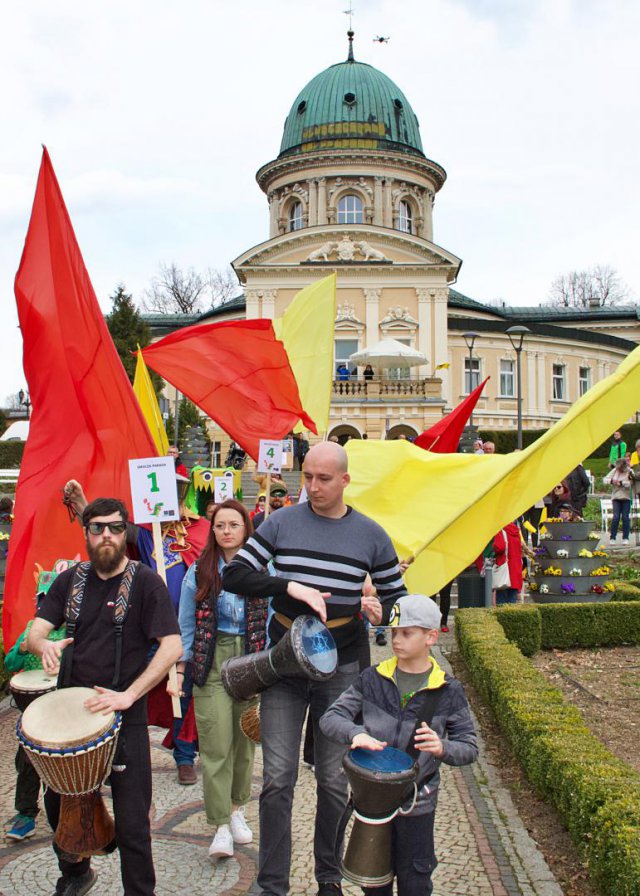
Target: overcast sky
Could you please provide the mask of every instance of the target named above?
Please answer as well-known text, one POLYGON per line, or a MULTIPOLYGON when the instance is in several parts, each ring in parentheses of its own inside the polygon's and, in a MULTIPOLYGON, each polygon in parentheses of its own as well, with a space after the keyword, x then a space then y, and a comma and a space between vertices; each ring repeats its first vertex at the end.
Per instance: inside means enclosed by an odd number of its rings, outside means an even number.
MULTIPOLYGON (((95 290, 106 312, 110 295, 121 281, 138 300, 162 261, 199 269, 223 267, 243 251, 269 237, 266 199, 255 183, 255 170, 278 154, 284 121, 295 96, 316 73, 346 58, 347 0, 155 0, 32 1, 1 6, 0 73, 3 135, 0 148, 0 399, 24 386, 13 284, 24 241, 43 144, 47 144, 95 290)), ((355 59, 377 66, 403 89, 419 119, 425 154, 445 167, 449 178, 435 201, 434 240, 464 260, 457 288, 482 302, 502 298, 512 305, 540 304, 557 274, 602 262, 616 267, 637 297, 640 293, 638 138, 640 65, 640 2, 629 0, 354 0, 355 59), (391 36, 388 44, 374 43, 375 35, 391 36)))

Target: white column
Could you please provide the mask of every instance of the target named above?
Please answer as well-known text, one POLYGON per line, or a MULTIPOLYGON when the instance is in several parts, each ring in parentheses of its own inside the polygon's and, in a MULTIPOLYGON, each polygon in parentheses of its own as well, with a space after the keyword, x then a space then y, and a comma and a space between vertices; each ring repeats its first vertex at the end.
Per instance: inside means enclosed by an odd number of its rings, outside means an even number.
POLYGON ((373 344, 379 341, 379 317, 380 301, 382 290, 379 288, 366 288, 364 291, 366 310, 366 314, 365 347, 373 344))
POLYGON ((317 218, 317 182, 314 178, 307 181, 309 198, 308 205, 308 226, 314 226, 318 223, 317 218))
POLYGON ((272 319, 275 317, 275 301, 277 293, 277 289, 269 289, 265 290, 262 290, 262 317, 272 319))
POLYGON ((376 226, 383 226, 383 221, 384 217, 383 210, 383 178, 378 176, 374 177, 374 213, 373 224, 376 226))
POLYGON ((327 208, 326 185, 326 178, 320 177, 318 180, 317 214, 317 225, 323 225, 327 224, 327 208))
POLYGON ((393 182, 393 178, 385 178, 383 189, 383 226, 391 229, 393 225, 392 202, 391 189, 393 182))
POLYGON ((246 319, 256 319, 260 317, 260 305, 258 291, 254 289, 248 289, 245 291, 246 311, 246 319))

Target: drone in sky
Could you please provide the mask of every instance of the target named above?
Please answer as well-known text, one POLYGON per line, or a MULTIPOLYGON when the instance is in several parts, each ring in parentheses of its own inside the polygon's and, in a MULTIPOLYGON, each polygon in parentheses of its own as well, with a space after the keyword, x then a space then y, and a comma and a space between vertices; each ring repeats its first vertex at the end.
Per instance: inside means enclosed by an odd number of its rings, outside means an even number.
POLYGON ((373 42, 376 42, 380 44, 387 43, 389 42, 390 38, 391 37, 378 36, 373 37, 373 42))

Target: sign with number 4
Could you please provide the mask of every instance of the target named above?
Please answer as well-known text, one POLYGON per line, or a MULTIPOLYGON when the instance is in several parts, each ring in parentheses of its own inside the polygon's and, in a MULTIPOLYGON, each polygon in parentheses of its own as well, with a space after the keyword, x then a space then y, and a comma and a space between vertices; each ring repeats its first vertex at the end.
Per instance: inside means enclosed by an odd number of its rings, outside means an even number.
POLYGON ((280 473, 282 466, 282 442, 279 440, 271 440, 261 439, 260 444, 257 471, 265 473, 280 473))
POLYGON ((149 523, 159 523, 179 519, 179 509, 174 461, 172 457, 156 457, 150 458, 130 460, 129 467, 134 520, 136 524, 149 523))

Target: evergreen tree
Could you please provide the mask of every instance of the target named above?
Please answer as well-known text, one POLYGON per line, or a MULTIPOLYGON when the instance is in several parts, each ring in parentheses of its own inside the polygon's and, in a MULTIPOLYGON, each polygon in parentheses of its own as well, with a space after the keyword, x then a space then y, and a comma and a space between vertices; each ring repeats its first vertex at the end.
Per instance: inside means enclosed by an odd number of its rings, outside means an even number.
MULTIPOLYGON (((131 383, 133 383, 136 365, 136 358, 135 353, 139 344, 142 349, 151 342, 151 332, 135 306, 132 295, 127 293, 123 284, 119 284, 111 298, 112 304, 112 311, 106 318, 106 322, 119 356, 131 383)), ((149 371, 156 394, 160 393, 163 387, 163 380, 150 369, 149 371)))

